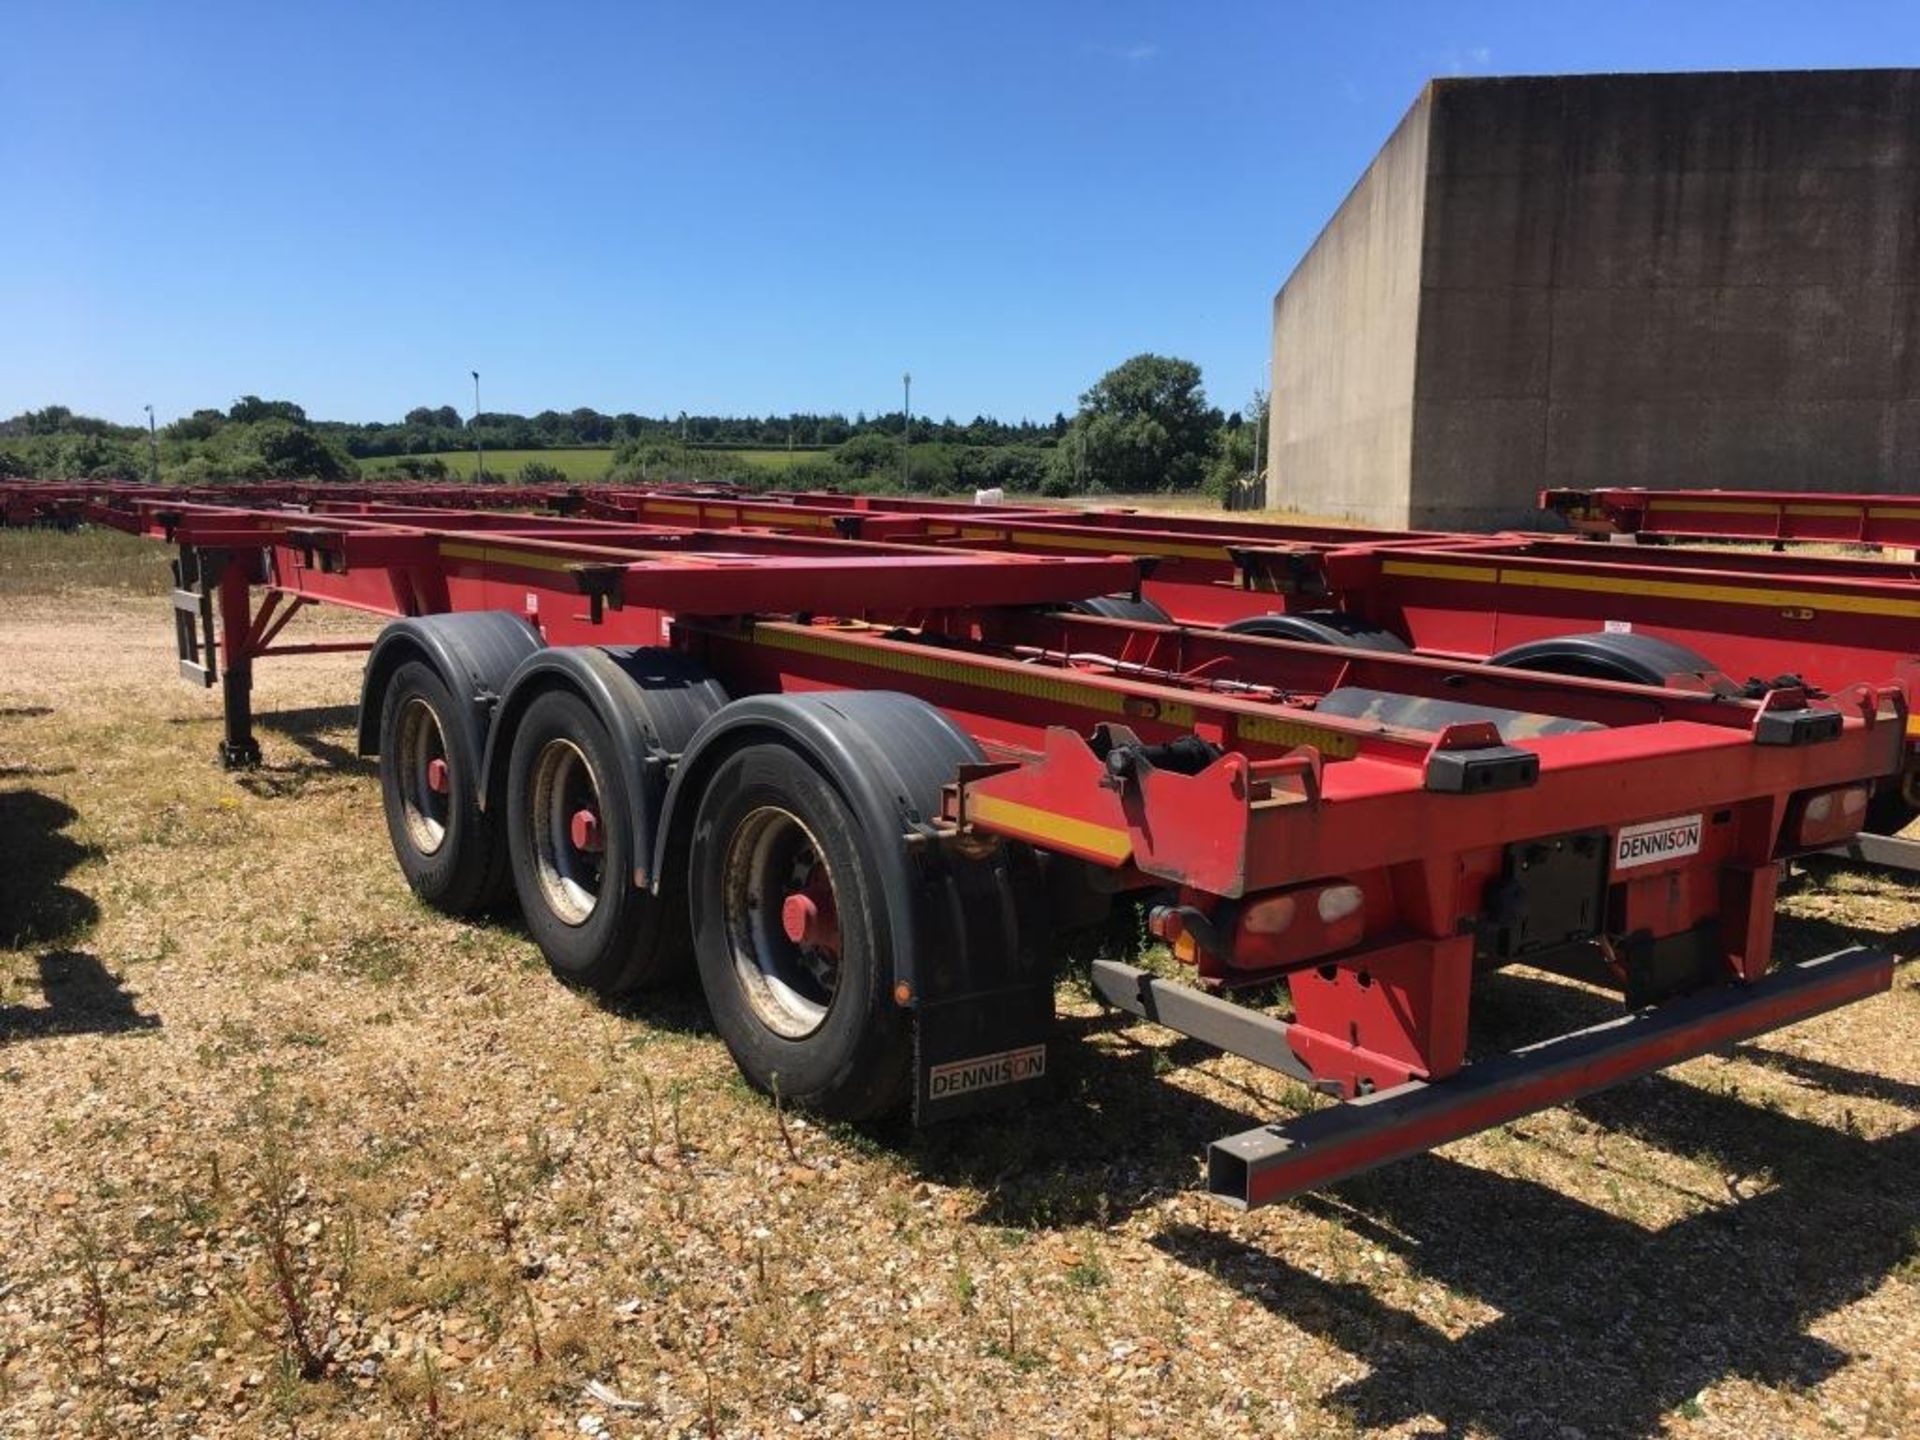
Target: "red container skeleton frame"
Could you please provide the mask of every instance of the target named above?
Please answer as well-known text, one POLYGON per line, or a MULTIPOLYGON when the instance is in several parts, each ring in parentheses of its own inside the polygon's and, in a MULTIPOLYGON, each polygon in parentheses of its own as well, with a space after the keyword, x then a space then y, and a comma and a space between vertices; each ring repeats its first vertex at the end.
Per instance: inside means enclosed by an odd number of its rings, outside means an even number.
MULTIPOLYGON (((1634 548, 1622 551, 1543 536, 1371 531, 1326 526, 1097 511, 985 510, 949 503, 819 495, 738 497, 609 490, 585 495, 584 512, 607 517, 697 525, 745 525, 1031 554, 1126 553, 1150 563, 1141 593, 1182 623, 1228 625, 1273 613, 1323 614, 1329 610, 1429 655, 1481 660, 1584 632, 1652 635, 1694 651, 1709 669, 1760 689, 1789 674, 1829 694, 1856 683, 1893 684, 1905 691, 1910 714, 1920 710, 1920 564, 1897 561, 1634 548)), ((1881 812, 1903 814, 1920 809, 1920 719, 1913 720, 1904 772, 1886 786, 1904 799, 1881 812)), ((1874 846, 1876 859, 1920 869, 1920 844, 1895 842, 1874 846)))
MULTIPOLYGON (((922 1122, 1018 1101, 1044 1082, 1053 986, 1048 924, 1088 914, 1115 893, 1152 895, 1151 924, 1194 983, 1103 960, 1091 980, 1107 1001, 1298 1078, 1343 1103, 1214 1143, 1209 1187, 1236 1205, 1261 1204, 1888 988, 1892 959, 1873 949, 1773 965, 1774 888, 1783 859, 1830 846, 1859 828, 1869 785, 1903 763, 1907 696, 1897 684, 1848 683, 1819 698, 1790 682, 1743 694, 1601 681, 1072 612, 1075 601, 1139 589, 1150 566, 1109 543, 1135 520, 1092 520, 1076 544, 1032 546, 971 535, 852 539, 757 528, 542 515, 353 500, 316 513, 156 500, 149 493, 99 498, 93 517, 177 545, 182 673, 225 691, 227 760, 252 761, 251 666, 273 655, 365 646, 286 644, 282 630, 304 606, 329 603, 395 619, 372 648, 362 700, 362 750, 378 750, 395 843, 423 814, 510 845, 519 900, 544 948, 559 919, 640 903, 687 911, 720 1030, 755 1084, 783 1084, 737 1027, 725 956, 748 986, 803 958, 824 990, 818 1011, 906 1037, 895 1055, 922 1122), (1622 991, 1621 1019, 1494 1059, 1466 1060, 1475 974, 1520 962, 1622 991), (831 873, 823 840, 753 871, 786 813, 847 826, 859 874, 831 873), (887 984, 865 1000, 818 977, 878 954, 887 984), (429 727, 393 715, 407 668, 432 675, 429 727), (612 773, 556 780, 548 756, 612 754, 612 773), (1289 993, 1285 1016, 1230 998, 1280 983, 1289 993), (728 811, 729 776, 763 798, 728 811)), ((1496 543, 1449 551, 1448 565, 1523 564, 1496 543)), ((1341 552, 1298 547, 1337 585, 1341 552)), ((865 1104, 845 1089, 821 1092, 830 1113, 865 1104)), ((1426 554, 1415 536, 1366 555, 1426 554)), ((825 1028, 790 1037, 799 1062, 825 1028)))

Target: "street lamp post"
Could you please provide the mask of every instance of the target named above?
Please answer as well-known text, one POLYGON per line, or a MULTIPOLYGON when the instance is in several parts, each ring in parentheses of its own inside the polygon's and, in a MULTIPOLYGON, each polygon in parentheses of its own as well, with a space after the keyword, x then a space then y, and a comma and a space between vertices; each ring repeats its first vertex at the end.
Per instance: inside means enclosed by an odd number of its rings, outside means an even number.
POLYGON ((1272 400, 1272 360, 1269 355, 1264 368, 1265 387, 1256 416, 1255 448, 1253 460, 1254 486, 1257 504, 1264 508, 1268 502, 1264 489, 1263 479, 1266 458, 1263 436, 1268 426, 1272 400))
POLYGON ((911 372, 903 372, 903 420, 901 472, 901 488, 904 493, 909 487, 909 463, 911 439, 910 432, 911 400, 911 372))
POLYGON ((473 425, 476 460, 475 483, 481 482, 484 477, 484 451, 479 429, 480 406, 479 371, 471 370, 474 386, 474 412, 473 425))
POLYGON ((149 422, 150 460, 149 481, 154 484, 158 484, 157 430, 153 407, 150 403, 144 406, 149 422))

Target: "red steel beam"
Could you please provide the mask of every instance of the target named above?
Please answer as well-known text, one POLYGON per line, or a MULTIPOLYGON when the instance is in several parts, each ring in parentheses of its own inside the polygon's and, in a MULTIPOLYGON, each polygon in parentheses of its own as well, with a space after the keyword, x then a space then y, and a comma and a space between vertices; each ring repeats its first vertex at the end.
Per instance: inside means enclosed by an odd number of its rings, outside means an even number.
POLYGON ((1544 489, 1539 494, 1540 509, 1562 515, 1578 532, 1682 539, 1759 540, 1786 543, 1823 542, 1920 549, 1920 495, 1730 490, 1674 490, 1615 487, 1590 489, 1544 489))

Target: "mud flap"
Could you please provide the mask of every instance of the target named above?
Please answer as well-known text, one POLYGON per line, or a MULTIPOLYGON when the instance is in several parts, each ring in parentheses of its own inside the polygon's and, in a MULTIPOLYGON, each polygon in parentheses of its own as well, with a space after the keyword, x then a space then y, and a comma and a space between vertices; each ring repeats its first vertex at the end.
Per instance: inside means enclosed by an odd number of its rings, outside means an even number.
POLYGON ((925 1125, 1032 1101, 1045 1093, 1049 1082, 1048 1038, 1053 1025, 1053 988, 1049 980, 923 1003, 916 1013, 914 1057, 914 1124, 925 1125))
POLYGON ((1047 1092, 1054 1007, 1052 929, 1042 866, 1025 846, 1005 845, 990 857, 970 860, 930 847, 921 850, 923 907, 916 919, 923 946, 916 970, 921 984, 915 1014, 913 1119, 919 1126, 1028 1103, 1047 1092))

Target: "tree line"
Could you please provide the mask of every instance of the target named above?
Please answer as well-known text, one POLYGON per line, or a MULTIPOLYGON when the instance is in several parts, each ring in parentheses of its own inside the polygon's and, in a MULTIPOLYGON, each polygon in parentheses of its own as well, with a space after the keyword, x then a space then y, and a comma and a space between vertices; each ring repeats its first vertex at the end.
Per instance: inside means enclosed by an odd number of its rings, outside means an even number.
MULTIPOLYGON (((585 407, 566 412, 547 410, 531 416, 489 411, 464 419, 451 405, 410 409, 399 424, 373 423, 338 427, 344 449, 356 459, 471 450, 477 437, 485 448, 504 450, 613 446, 633 442, 685 445, 691 447, 826 450, 865 434, 902 435, 903 413, 857 414, 799 412, 762 417, 684 414, 652 417, 629 412, 610 415, 585 407)), ((1052 422, 1003 422, 979 415, 967 422, 916 415, 910 419, 912 442, 987 446, 1041 443, 1065 431, 1069 418, 1057 414, 1052 422)))
MULTIPOLYGON (((452 452, 609 447, 611 481, 724 480, 747 485, 951 493, 991 487, 1059 495, 1220 489, 1254 470, 1255 437, 1266 397, 1230 415, 1209 404, 1198 365, 1179 359, 1143 353, 1117 366, 1081 395, 1077 413, 1043 422, 919 417, 797 413, 768 417, 607 415, 589 408, 532 415, 488 411, 466 420, 451 406, 415 407, 397 423, 314 421, 297 402, 245 396, 226 409, 199 409, 160 428, 151 450, 148 432, 51 406, 0 421, 0 474, 59 479, 144 479, 154 466, 169 484, 211 484, 257 478, 350 479, 362 473, 361 461, 381 461, 379 472, 440 479, 453 473, 441 457, 452 452), (804 452, 791 464, 777 468, 751 465, 730 450, 771 448, 804 452)), ((514 474, 480 477, 560 483, 559 468, 535 460, 514 474)))

